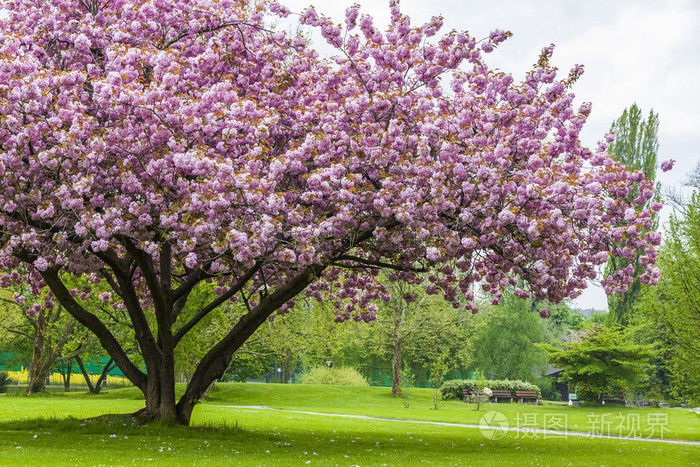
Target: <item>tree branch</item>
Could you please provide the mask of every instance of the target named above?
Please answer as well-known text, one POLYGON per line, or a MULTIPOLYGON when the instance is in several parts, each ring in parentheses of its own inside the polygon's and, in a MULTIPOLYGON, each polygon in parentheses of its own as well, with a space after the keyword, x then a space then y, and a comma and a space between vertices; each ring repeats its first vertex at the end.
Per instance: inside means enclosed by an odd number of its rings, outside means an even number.
POLYGON ((333 264, 340 267, 349 267, 337 263, 337 261, 352 261, 363 265, 390 269, 400 271, 406 271, 418 273, 422 273, 428 270, 424 268, 418 268, 391 264, 380 261, 367 259, 351 255, 345 254, 335 258, 333 264))
POLYGON ((204 307, 192 318, 175 333, 174 340, 174 346, 176 346, 182 338, 188 332, 209 313, 225 302, 241 290, 245 285, 258 271, 262 266, 262 262, 258 262, 251 268, 228 290, 204 307))

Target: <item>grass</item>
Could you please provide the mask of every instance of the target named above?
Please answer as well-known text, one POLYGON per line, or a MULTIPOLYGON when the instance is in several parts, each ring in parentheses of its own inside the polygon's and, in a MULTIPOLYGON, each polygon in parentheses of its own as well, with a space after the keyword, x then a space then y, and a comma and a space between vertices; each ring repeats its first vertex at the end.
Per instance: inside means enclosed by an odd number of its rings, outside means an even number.
POLYGON ((152 424, 140 426, 127 419, 117 417, 96 421, 79 420, 106 413, 127 413, 141 408, 143 403, 136 390, 118 390, 99 395, 76 394, 39 397, 0 396, 0 465, 131 465, 144 462, 157 465, 281 465, 415 465, 429 463, 443 465, 563 464, 568 465, 638 465, 665 464, 692 465, 700 462, 700 447, 635 441, 510 433, 499 439, 488 439, 477 429, 372 420, 364 420, 228 407, 222 405, 261 405, 286 409, 333 413, 350 413, 389 417, 477 424, 486 411, 497 409, 505 414, 512 426, 511 416, 538 422, 547 414, 566 413, 570 427, 592 414, 639 413, 643 423, 647 413, 667 413, 670 432, 666 437, 696 439, 700 418, 681 409, 615 409, 508 404, 488 405, 480 412, 473 411, 473 406, 455 401, 446 403, 441 410, 430 410, 430 390, 413 390, 411 408, 405 409, 400 401, 387 395, 388 388, 359 388, 295 385, 223 384, 214 389, 207 404, 196 407, 190 429, 152 424))
POLYGON ((540 406, 504 403, 482 405, 481 411, 476 412, 474 404, 466 404, 460 401, 446 401, 441 410, 432 410, 432 389, 411 389, 411 406, 406 410, 401 400, 390 396, 387 388, 326 386, 286 385, 227 384, 214 387, 207 404, 263 405, 274 408, 329 413, 369 415, 383 417, 470 424, 479 424, 481 417, 488 411, 497 410, 505 416, 511 426, 519 426, 525 428, 557 429, 587 432, 593 431, 626 436, 635 435, 700 441, 700 418, 681 408, 668 409, 620 407, 570 407, 557 404, 540 406))

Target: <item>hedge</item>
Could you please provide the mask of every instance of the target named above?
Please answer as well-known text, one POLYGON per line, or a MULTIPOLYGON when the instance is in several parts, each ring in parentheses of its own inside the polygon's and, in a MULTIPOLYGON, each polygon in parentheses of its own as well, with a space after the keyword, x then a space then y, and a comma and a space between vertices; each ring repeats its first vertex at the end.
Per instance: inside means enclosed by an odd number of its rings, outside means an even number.
POLYGON ((541 391, 538 386, 528 382, 519 380, 451 380, 446 382, 441 386, 440 390, 444 399, 462 399, 463 395, 463 389, 479 387, 487 387, 493 390, 511 390, 511 395, 515 396, 515 391, 535 391, 541 399, 541 391))

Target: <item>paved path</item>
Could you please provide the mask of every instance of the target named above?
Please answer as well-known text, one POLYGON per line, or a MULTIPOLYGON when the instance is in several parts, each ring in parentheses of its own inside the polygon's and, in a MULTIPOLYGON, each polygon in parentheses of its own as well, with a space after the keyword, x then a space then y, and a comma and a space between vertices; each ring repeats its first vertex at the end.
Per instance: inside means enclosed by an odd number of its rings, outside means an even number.
POLYGON ((614 439, 659 443, 689 445, 700 446, 700 441, 683 440, 656 438, 638 437, 634 437, 596 433, 542 429, 499 426, 490 427, 486 425, 456 423, 416 420, 348 414, 335 414, 295 410, 279 409, 263 406, 245 406, 213 404, 207 404, 208 406, 217 407, 240 408, 244 409, 278 411, 283 412, 331 417, 359 419, 385 421, 455 427, 479 429, 484 430, 496 430, 534 434, 584 437, 614 439))

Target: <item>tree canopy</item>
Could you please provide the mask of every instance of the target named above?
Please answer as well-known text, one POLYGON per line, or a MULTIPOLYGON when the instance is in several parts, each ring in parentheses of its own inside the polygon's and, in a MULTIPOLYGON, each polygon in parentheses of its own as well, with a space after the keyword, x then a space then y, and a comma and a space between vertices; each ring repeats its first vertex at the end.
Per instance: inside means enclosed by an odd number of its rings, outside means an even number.
MULTIPOLYGON (((610 158, 605 141, 592 151, 580 145, 579 134, 591 109, 587 103, 574 110, 570 88, 583 70, 577 66, 562 80, 549 62, 554 47, 548 45, 522 83, 487 66, 484 57, 510 34, 499 30, 480 40, 457 30, 440 36, 441 17, 417 27, 391 2, 391 22, 384 32, 353 5, 340 26, 310 7, 300 14, 300 23, 318 28, 338 55, 322 60, 304 38, 268 28, 272 17, 290 13, 274 1, 159 0, 20 0, 6 4, 7 17, 0 19, 0 245, 1 286, 27 281, 36 293, 45 285, 66 310, 94 333, 121 371, 145 394, 147 416, 188 424, 192 409, 207 387, 226 370, 234 352, 275 312, 286 313, 301 292, 336 304, 336 320, 373 320, 377 301, 391 298, 379 279, 379 269, 393 270, 400 281, 428 281, 427 291, 474 312, 474 286, 478 284, 499 299, 503 288, 523 282, 516 294, 555 302, 577 295, 610 255, 638 260, 644 267, 643 282, 655 282, 658 233, 652 231, 652 209, 637 209, 653 197, 653 182, 610 158), (218 342, 206 350, 178 402, 174 390, 174 349, 197 324, 227 300, 238 300, 237 314, 218 342), (112 289, 97 296, 126 312, 145 365, 136 366, 114 335, 104 314, 89 308, 85 296, 98 292, 69 289, 67 276, 81 276, 112 289), (215 297, 192 314, 181 314, 195 288, 204 281, 216 283, 215 297), (639 182, 639 196, 628 200, 631 184, 639 182), (29 274, 10 272, 23 263, 29 274)), ((623 292, 630 282, 628 266, 604 280, 607 292, 623 292)))
POLYGON ((634 344, 628 339, 623 331, 618 328, 609 328, 598 326, 573 333, 570 337, 556 346, 549 344, 537 344, 546 352, 549 363, 564 370, 563 377, 580 395, 580 399, 590 399, 600 403, 607 397, 618 398, 620 394, 635 389, 635 385, 642 380, 649 366, 647 362, 654 354, 654 350, 647 345, 634 344))

